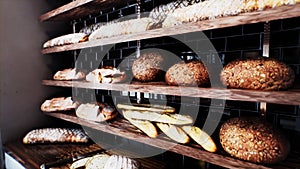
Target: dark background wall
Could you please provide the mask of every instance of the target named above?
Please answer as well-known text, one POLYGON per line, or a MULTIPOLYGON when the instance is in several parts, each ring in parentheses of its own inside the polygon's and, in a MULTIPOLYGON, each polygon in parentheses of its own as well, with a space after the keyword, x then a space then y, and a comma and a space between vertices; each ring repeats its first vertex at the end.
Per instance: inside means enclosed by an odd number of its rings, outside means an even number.
POLYGON ((59 33, 64 30, 61 23, 40 23, 38 18, 41 14, 50 10, 54 4, 49 1, 39 0, 0 0, 0 35, 1 39, 0 46, 0 124, 3 143, 20 138, 31 129, 49 124, 50 120, 43 115, 39 108, 44 99, 49 97, 53 89, 41 85, 42 79, 48 78, 52 73, 50 68, 53 63, 51 57, 41 55, 40 50, 43 42, 48 39, 52 32, 59 33))

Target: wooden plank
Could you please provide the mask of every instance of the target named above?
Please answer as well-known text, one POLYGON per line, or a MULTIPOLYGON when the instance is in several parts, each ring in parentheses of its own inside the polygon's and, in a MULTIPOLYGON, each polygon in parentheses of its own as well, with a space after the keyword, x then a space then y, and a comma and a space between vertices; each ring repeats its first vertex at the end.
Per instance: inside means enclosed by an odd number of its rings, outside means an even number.
MULTIPOLYGON (((187 145, 178 144, 170 141, 158 138, 151 138, 146 136, 146 135, 135 132, 129 131, 123 128, 112 127, 112 124, 104 123, 99 123, 93 122, 79 118, 74 115, 58 113, 44 113, 47 115, 51 116, 71 122, 92 128, 98 130, 111 134, 119 136, 155 147, 173 152, 180 154, 200 160, 202 160, 213 164, 228 168, 248 168, 265 169, 270 168, 265 166, 244 161, 240 160, 230 157, 219 154, 213 153, 208 152, 198 147, 194 147, 187 145)), ((115 120, 110 123, 115 123, 115 120)))
MULTIPOLYGON (((61 159, 69 158, 76 155, 79 156, 97 151, 98 152, 102 150, 100 146, 96 144, 76 144, 72 143, 64 144, 48 144, 26 145, 22 144, 20 140, 17 142, 13 142, 5 144, 5 152, 9 154, 26 168, 39 169, 41 164, 45 163, 54 162, 61 159)), ((143 159, 135 159, 140 162, 144 169, 161 169, 165 167, 165 163, 159 161, 152 158, 147 158, 143 159)), ((58 167, 61 169, 64 168, 69 168, 70 164, 64 164, 58 167)), ((88 155, 93 155, 92 153, 88 155)))
POLYGON ((120 6, 125 5, 130 2, 135 2, 135 0, 77 0, 50 11, 40 16, 40 21, 45 21, 49 20, 56 21, 68 21, 88 16, 88 15, 97 13, 101 11, 120 6))
POLYGON ((84 81, 61 81, 47 80, 43 80, 41 84, 49 86, 72 87, 78 88, 99 89, 104 90, 123 91, 142 92, 159 94, 181 96, 196 97, 216 99, 231 100, 243 101, 258 102, 263 102, 279 104, 294 105, 300 105, 300 91, 291 89, 287 91, 261 91, 253 90, 233 89, 217 88, 183 87, 163 85, 160 84, 156 85, 146 83, 124 84, 101 84, 91 83, 84 81))
POLYGON ((300 2, 299 4, 278 7, 273 9, 267 9, 262 11, 258 11, 240 14, 236 16, 229 16, 217 18, 213 20, 206 20, 193 23, 188 23, 181 25, 168 28, 161 28, 147 31, 138 33, 123 35, 84 42, 80 43, 54 47, 50 48, 42 49, 42 54, 46 54, 85 48, 111 44, 119 43, 127 41, 131 41, 138 40, 168 36, 194 32, 215 29, 247 24, 263 22, 268 22, 274 20, 298 17, 300 16, 300 2))

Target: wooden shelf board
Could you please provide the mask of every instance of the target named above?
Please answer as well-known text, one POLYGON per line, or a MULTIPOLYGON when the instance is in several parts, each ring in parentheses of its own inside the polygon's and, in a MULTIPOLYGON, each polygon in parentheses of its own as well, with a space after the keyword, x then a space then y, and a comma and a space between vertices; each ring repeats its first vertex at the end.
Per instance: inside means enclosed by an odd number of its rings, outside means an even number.
POLYGON ((61 81, 47 80, 43 80, 41 84, 49 86, 72 87, 79 88, 98 89, 102 90, 125 91, 140 92, 160 94, 169 95, 181 96, 196 97, 216 99, 231 100, 243 101, 258 102, 263 102, 279 104, 294 105, 300 105, 300 92, 295 90, 283 91, 261 91, 251 90, 235 89, 215 88, 185 87, 171 86, 159 84, 151 83, 142 83, 126 84, 122 83, 118 84, 100 84, 92 83, 84 81, 61 81))
MULTIPOLYGON (((119 118, 108 123, 99 123, 93 122, 76 117, 74 114, 52 113, 44 113, 47 115, 64 120, 78 124, 98 130, 111 134, 119 136, 155 147, 173 152, 187 156, 204 161, 217 165, 224 167, 231 168, 250 168, 265 169, 270 168, 265 166, 244 161, 240 160, 230 157, 215 153, 211 153, 204 150, 199 147, 195 146, 179 144, 170 141, 166 139, 158 138, 153 139, 139 132, 132 130, 127 130, 134 127, 126 120, 119 118)), ((299 166, 299 162, 293 162, 299 160, 299 157, 293 157, 292 159, 288 159, 280 164, 273 166, 269 166, 275 168, 287 168, 293 166, 299 166)))
POLYGON ((69 21, 80 18, 85 17, 92 14, 98 13, 98 12, 123 5, 125 5, 130 2, 136 2, 133 0, 77 0, 50 11, 40 16, 40 21, 49 21, 47 20, 56 21, 69 21))
POLYGON ((298 17, 300 16, 300 11, 299 13, 300 6, 300 2, 299 4, 278 7, 273 9, 267 9, 262 11, 258 11, 240 14, 236 16, 229 16, 217 18, 213 20, 206 20, 193 23, 188 23, 181 25, 173 27, 167 28, 163 28, 155 29, 143 32, 124 35, 117 36, 84 42, 80 43, 54 47, 50 48, 42 49, 42 54, 46 54, 65 51, 80 49, 118 43, 122 42, 138 40, 169 36, 206 30, 222 28, 248 24, 262 22, 266 22, 274 20, 298 17))
MULTIPOLYGON (((102 149, 99 145, 93 143, 83 144, 70 143, 64 144, 46 144, 26 145, 22 144, 20 140, 16 142, 13 142, 5 144, 4 149, 9 154, 24 166, 24 167, 29 168, 40 169, 40 166, 45 163, 54 162, 61 159, 65 158, 69 158, 73 155, 89 155, 89 156, 106 151, 107 153, 111 154, 110 150, 106 150, 102 149)), ((144 169, 160 169, 165 168, 166 164, 160 161, 156 160, 152 158, 135 159, 139 161, 144 169)), ((69 169, 71 163, 65 163, 57 167, 61 169, 69 169)), ((123 152, 126 154, 129 152, 123 152)))

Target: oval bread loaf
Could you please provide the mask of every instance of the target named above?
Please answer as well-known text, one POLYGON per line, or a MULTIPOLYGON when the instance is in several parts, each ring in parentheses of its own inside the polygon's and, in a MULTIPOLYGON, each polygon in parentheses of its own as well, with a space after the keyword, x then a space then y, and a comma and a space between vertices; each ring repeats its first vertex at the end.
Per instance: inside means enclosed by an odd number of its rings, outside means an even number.
POLYGON ((166 73, 165 77, 165 81, 170 85, 189 86, 204 86, 208 84, 209 84, 209 75, 204 64, 200 61, 192 61, 190 62, 186 62, 188 63, 182 62, 178 63, 170 67, 166 73))
POLYGON ((257 163, 271 164, 279 162, 285 159, 289 152, 290 146, 289 142, 279 131, 274 129, 272 125, 268 123, 263 119, 255 117, 241 117, 239 118, 234 118, 227 121, 221 126, 220 133, 220 141, 222 146, 226 152, 235 157, 252 162, 257 163))
POLYGON ((295 76, 294 71, 289 67, 287 65, 272 58, 255 58, 257 59, 252 59, 238 60, 231 62, 224 67, 221 73, 221 80, 224 85, 230 88, 255 89, 253 90, 275 90, 286 89, 292 86, 295 76))
POLYGON ((142 54, 133 62, 132 69, 133 76, 137 79, 137 80, 145 82, 157 80, 161 80, 164 75, 164 71, 163 71, 166 60, 165 59, 160 53, 156 52, 146 52, 142 54))

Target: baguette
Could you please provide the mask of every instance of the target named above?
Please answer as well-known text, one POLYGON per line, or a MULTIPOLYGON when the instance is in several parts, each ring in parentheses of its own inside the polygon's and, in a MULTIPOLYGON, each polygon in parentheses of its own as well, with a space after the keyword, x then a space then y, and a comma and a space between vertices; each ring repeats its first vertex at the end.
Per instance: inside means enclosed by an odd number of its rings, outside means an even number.
POLYGON ((128 117, 128 118, 140 120, 145 120, 157 122, 166 123, 170 124, 183 125, 192 124, 193 122, 193 118, 187 115, 173 114, 162 114, 154 112, 146 111, 139 111, 123 110, 123 115, 128 117))
POLYGON ((150 111, 160 113, 173 113, 177 110, 176 109, 170 106, 160 105, 141 104, 133 104, 129 105, 125 104, 117 104, 117 107, 121 109, 131 110, 142 111, 150 111))
POLYGON ((190 139, 189 138, 183 130, 179 127, 177 127, 171 124, 157 123, 156 124, 160 129, 161 130, 169 137, 175 141, 181 143, 188 143, 190 139))
POLYGON ((182 129, 196 142, 200 145, 206 150, 210 152, 216 152, 217 148, 214 142, 210 136, 205 132, 203 131, 199 128, 195 126, 183 126, 182 129))
POLYGON ((152 138, 156 138, 158 135, 158 133, 154 125, 150 122, 146 120, 137 120, 130 118, 125 115, 124 114, 125 119, 126 119, 132 124, 142 131, 147 135, 152 138))

